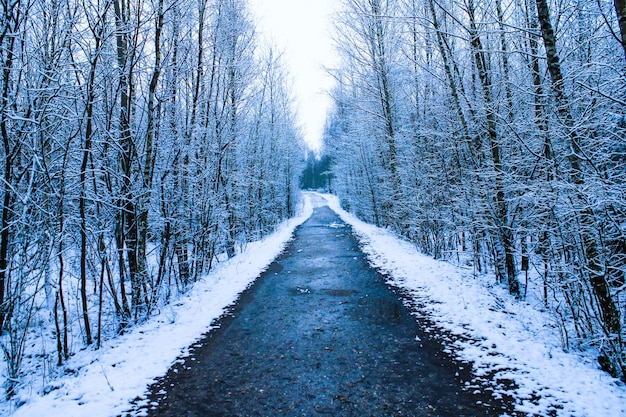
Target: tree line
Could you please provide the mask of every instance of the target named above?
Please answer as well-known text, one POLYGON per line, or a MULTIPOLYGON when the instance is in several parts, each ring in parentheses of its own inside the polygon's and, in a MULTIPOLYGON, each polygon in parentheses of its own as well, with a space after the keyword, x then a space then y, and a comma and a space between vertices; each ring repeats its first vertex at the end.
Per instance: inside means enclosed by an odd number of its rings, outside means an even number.
POLYGON ((276 52, 260 47, 245 0, 0 0, 0 170, 2 177, 0 188, 0 342, 8 368, 7 388, 10 395, 19 379, 26 345, 37 338, 52 339, 42 361, 61 366, 73 352, 86 346, 99 347, 103 340, 143 321, 207 273, 218 260, 232 256, 247 242, 261 238, 295 211, 303 151, 287 88, 288 77, 276 52), (40 326, 52 327, 52 333, 35 330, 40 326))
POLYGON ((304 190, 320 190, 326 192, 332 192, 332 181, 331 158, 327 155, 316 155, 316 153, 312 151, 307 151, 306 164, 303 170, 300 179, 300 188, 304 190))
POLYGON ((390 228, 415 243, 423 251, 438 258, 455 259, 472 267, 479 274, 490 270, 514 297, 526 298, 529 290, 555 315, 565 348, 596 348, 600 365, 616 377, 626 378, 626 355, 624 344, 626 245, 626 109, 626 5, 625 1, 475 0, 344 0, 335 31, 342 64, 332 73, 338 82, 332 93, 335 104, 325 132, 326 153, 332 159, 333 187, 345 206, 367 221, 390 228))

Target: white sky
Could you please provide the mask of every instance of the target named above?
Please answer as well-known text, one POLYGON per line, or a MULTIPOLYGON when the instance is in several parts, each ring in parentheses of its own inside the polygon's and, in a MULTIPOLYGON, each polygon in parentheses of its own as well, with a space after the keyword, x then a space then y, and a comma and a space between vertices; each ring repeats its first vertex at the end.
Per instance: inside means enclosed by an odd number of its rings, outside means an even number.
POLYGON ((277 46, 279 50, 283 50, 286 65, 294 82, 293 89, 296 101, 297 111, 306 142, 312 149, 319 149, 326 117, 331 101, 327 93, 333 85, 333 79, 326 74, 324 67, 333 67, 336 61, 333 45, 330 36, 332 14, 337 6, 338 0, 248 0, 252 11, 257 18, 257 28, 262 38, 277 46))

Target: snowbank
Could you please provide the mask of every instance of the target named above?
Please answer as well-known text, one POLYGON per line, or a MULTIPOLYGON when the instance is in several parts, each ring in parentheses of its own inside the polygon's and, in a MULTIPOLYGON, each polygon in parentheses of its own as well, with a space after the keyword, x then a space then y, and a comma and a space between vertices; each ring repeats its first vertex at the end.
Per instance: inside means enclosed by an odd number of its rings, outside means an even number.
POLYGON ((473 277, 472 272, 420 254, 413 245, 398 238, 391 232, 365 223, 343 210, 335 196, 324 195, 330 206, 345 222, 350 224, 358 236, 371 264, 388 275, 390 284, 406 291, 428 314, 441 327, 460 337, 452 337, 445 341, 460 360, 473 362, 477 379, 468 385, 468 389, 480 389, 486 386, 481 376, 502 381, 493 392, 495 396, 511 394, 518 399, 516 410, 546 417, 552 411, 559 416, 616 417, 626 416, 626 387, 599 369, 595 360, 580 354, 566 353, 562 350, 558 330, 553 324, 550 316, 535 309, 527 303, 516 301, 501 288, 490 284, 491 277, 473 277), (518 386, 511 391, 507 391, 507 380, 518 386))

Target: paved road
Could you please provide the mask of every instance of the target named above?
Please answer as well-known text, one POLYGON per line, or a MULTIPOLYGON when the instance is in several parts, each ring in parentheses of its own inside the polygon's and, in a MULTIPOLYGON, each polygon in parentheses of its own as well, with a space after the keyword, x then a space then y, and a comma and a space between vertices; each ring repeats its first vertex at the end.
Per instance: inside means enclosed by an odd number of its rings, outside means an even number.
POLYGON ((385 284, 383 277, 369 266, 348 226, 327 207, 318 207, 310 219, 296 230, 294 241, 286 251, 242 298, 230 316, 223 318, 220 329, 212 332, 193 348, 193 355, 171 369, 167 375, 152 387, 150 416, 201 416, 206 417, 237 416, 495 416, 505 408, 484 394, 472 394, 460 389, 469 367, 456 364, 443 354, 441 345, 429 338, 399 299, 385 284))

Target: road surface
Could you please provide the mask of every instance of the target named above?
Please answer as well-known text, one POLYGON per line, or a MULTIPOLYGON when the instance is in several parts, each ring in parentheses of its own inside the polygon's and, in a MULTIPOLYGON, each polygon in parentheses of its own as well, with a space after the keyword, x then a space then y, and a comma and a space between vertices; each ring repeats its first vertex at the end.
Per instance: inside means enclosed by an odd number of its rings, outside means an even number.
POLYGON ((221 319, 220 328, 213 331, 193 347, 191 356, 180 361, 160 380, 151 387, 150 404, 142 411, 151 416, 201 416, 205 417, 236 416, 495 416, 511 409, 509 405, 494 400, 486 392, 471 393, 461 389, 469 377, 469 365, 456 363, 443 353, 441 344, 424 331, 424 323, 419 323, 402 303, 401 297, 386 285, 383 276, 370 267, 349 227, 329 207, 317 207, 309 220, 296 230, 294 240, 286 250, 242 297, 230 314, 221 319))

